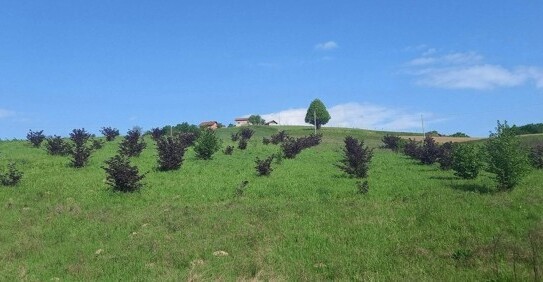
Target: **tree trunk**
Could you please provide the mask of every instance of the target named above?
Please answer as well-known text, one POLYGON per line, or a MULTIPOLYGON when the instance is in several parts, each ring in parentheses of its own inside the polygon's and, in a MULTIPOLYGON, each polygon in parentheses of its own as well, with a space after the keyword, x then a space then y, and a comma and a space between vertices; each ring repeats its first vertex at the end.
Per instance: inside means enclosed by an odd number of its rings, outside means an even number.
POLYGON ((320 130, 321 128, 321 124, 319 123, 318 122, 316 126, 317 130, 320 130))

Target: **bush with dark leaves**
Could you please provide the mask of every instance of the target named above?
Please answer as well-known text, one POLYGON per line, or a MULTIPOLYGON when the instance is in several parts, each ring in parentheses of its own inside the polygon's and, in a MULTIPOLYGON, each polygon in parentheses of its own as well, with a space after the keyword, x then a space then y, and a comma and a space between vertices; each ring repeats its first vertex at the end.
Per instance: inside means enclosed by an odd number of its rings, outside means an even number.
POLYGON ((45 139, 46 138, 44 134, 43 135, 43 130, 39 131, 35 131, 29 130, 29 133, 27 133, 27 140, 35 147, 39 147, 40 145, 45 139))
POLYGON ((405 155, 418 160, 421 152, 420 146, 418 142, 410 138, 409 138, 403 149, 405 155))
POLYGON ((248 143, 246 139, 242 138, 238 141, 238 148, 241 150, 245 150, 247 147, 248 143))
POLYGON ((98 150, 102 148, 103 148, 105 142, 103 140, 97 139, 92 139, 92 143, 91 148, 94 150, 98 150))
POLYGON ((175 138, 170 136, 157 139, 158 163, 159 170, 166 171, 179 169, 181 167, 186 148, 186 145, 180 137, 175 138))
POLYGON ((107 142, 112 141, 118 136, 119 136, 119 130, 115 128, 109 127, 101 127, 103 128, 99 131, 105 136, 107 142))
POLYGON ((239 132, 240 137, 243 139, 250 140, 254 133, 254 130, 251 129, 247 127, 243 127, 239 132))
POLYGON ((402 145, 402 139, 398 136, 392 135, 386 134, 388 135, 383 136, 382 141, 384 144, 384 148, 391 149, 392 151, 397 152, 401 149, 402 145))
POLYGON ((281 145, 282 150, 285 157, 290 159, 294 158, 301 152, 303 148, 298 140, 292 137, 289 137, 285 139, 281 145))
POLYGON ((229 145, 230 146, 226 146, 223 152, 224 152, 225 155, 232 155, 234 148, 233 146, 229 145))
POLYGON ((10 162, 7 167, 7 171, 4 173, 0 172, 0 183, 5 186, 14 186, 18 184, 21 179, 23 175, 23 173, 16 168, 15 163, 10 162))
POLYGON ((437 161, 439 164, 441 169, 444 170, 448 170, 452 168, 453 158, 453 151, 454 147, 452 142, 446 142, 439 147, 439 155, 437 161))
POLYGON ((234 142, 238 141, 240 137, 240 136, 238 132, 234 133, 232 133, 231 136, 231 140, 234 142))
POLYGON ((107 166, 102 167, 106 173, 106 180, 109 185, 116 191, 125 192, 134 192, 142 187, 141 181, 145 176, 146 174, 140 175, 138 168, 136 166, 132 166, 127 156, 123 155, 117 155, 112 158, 104 162, 107 166))
POLYGON ((298 138, 298 143, 299 141, 301 148, 302 146, 302 150, 308 148, 315 146, 316 146, 321 143, 322 135, 321 133, 318 134, 311 134, 311 135, 298 138))
POLYGON ((361 194, 367 194, 369 191, 369 185, 367 180, 362 182, 357 182, 358 193, 361 194))
POLYGON ((46 140, 45 146, 47 151, 50 155, 59 155, 64 156, 70 154, 71 150, 71 145, 59 136, 54 135, 53 137, 48 137, 46 140))
POLYGON ((162 129, 157 127, 158 128, 152 128, 150 131, 151 138, 156 141, 162 137, 163 135, 163 131, 162 129))
POLYGON ((78 168, 84 167, 87 163, 92 151, 91 147, 86 144, 89 139, 91 138, 91 134, 90 134, 83 129, 74 129, 70 135, 70 139, 73 143, 71 154, 72 156, 71 163, 73 167, 78 168))
POLYGON ((271 136, 271 143, 275 144, 276 145, 285 141, 285 140, 288 136, 286 132, 283 130, 282 130, 271 136))
POLYGON ((363 178, 367 177, 370 163, 373 156, 373 150, 364 145, 364 141, 359 141, 351 136, 347 136, 344 141, 345 143, 345 147, 343 150, 344 154, 344 158, 340 162, 342 163, 337 166, 345 172, 355 177, 359 178, 363 178))
POLYGON ((178 137, 180 140, 185 146, 187 148, 193 145, 194 145, 195 142, 198 136, 199 135, 193 132, 182 132, 178 134, 178 137))
POLYGON ((139 156, 143 150, 146 146, 146 144, 141 133, 141 131, 137 130, 129 130, 127 134, 124 138, 120 145, 119 153, 129 157, 139 156))
POLYGON ((422 164, 430 165, 436 162, 439 156, 440 152, 440 148, 438 144, 436 142, 431 136, 427 136, 424 140, 420 151, 419 160, 420 160, 422 164))
POLYGON ((260 176, 265 176, 270 175, 273 169, 272 170, 271 164, 274 158, 274 156, 272 155, 270 156, 269 156, 265 159, 262 160, 257 157, 255 161, 256 164, 255 169, 257 170, 257 174, 260 176))

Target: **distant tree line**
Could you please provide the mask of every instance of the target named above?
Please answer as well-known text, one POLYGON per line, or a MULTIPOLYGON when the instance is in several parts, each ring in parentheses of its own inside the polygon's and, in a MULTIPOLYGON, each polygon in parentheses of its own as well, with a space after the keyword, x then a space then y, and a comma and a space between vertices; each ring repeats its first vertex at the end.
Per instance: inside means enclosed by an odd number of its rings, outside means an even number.
POLYGON ((520 126, 512 125, 511 129, 515 135, 535 134, 538 134, 543 133, 543 123, 538 123, 534 124, 534 123, 524 125, 520 126))

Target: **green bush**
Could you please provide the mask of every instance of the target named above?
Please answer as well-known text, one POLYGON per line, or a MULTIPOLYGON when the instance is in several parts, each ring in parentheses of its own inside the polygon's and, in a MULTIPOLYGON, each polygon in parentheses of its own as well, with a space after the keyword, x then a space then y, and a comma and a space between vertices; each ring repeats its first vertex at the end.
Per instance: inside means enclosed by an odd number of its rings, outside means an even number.
POLYGON ((488 171, 496 175, 499 190, 509 190, 515 187, 521 180, 528 170, 528 160, 526 152, 521 148, 519 140, 514 131, 509 126, 506 121, 502 125, 498 120, 495 134, 492 133, 486 143, 486 152, 488 159, 488 171))
POLYGON ((215 135, 214 131, 210 130, 204 130, 200 135, 196 141, 194 146, 194 150, 198 159, 208 160, 212 158, 213 154, 219 150, 221 142, 219 138, 215 135))
POLYGON ((454 147, 452 155, 452 168, 455 172, 455 175, 465 179, 473 179, 477 177, 479 173, 483 166, 481 155, 478 147, 472 144, 463 144, 454 147))
POLYGON ((126 192, 134 192, 142 187, 141 181, 145 176, 145 174, 141 175, 139 173, 139 169, 135 166, 131 166, 128 157, 124 155, 117 155, 112 158, 104 162, 108 166, 102 167, 106 172, 107 176, 106 177, 107 184, 109 184, 115 191, 126 192))
POLYGON ((8 165, 7 170, 5 173, 0 172, 0 183, 5 186, 14 186, 18 184, 21 179, 23 175, 23 173, 16 168, 15 163, 10 162, 8 165))

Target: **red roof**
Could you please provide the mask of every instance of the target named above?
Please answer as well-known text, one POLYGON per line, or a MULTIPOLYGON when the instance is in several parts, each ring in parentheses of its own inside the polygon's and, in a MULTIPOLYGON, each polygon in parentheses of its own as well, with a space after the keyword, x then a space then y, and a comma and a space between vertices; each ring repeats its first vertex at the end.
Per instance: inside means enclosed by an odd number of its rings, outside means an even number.
POLYGON ((248 118, 236 118, 235 121, 247 121, 250 119, 248 118))

